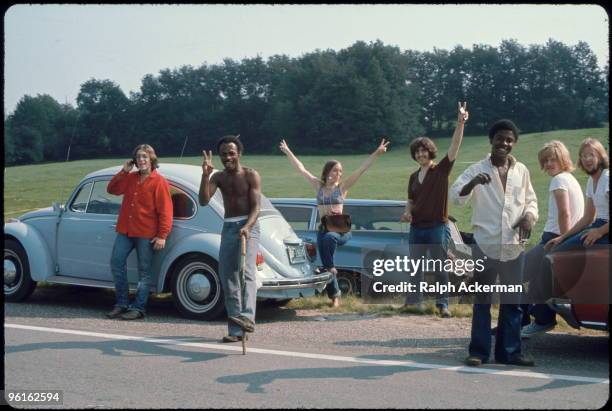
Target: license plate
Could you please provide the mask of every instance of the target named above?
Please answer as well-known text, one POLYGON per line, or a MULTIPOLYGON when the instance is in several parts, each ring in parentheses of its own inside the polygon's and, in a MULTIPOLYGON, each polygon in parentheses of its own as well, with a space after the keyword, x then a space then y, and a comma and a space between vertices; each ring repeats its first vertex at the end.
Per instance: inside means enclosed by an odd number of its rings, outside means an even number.
POLYGON ((290 263, 293 264, 301 263, 306 261, 306 256, 305 247, 301 246, 297 247, 298 246, 288 246, 287 249, 288 254, 290 263))

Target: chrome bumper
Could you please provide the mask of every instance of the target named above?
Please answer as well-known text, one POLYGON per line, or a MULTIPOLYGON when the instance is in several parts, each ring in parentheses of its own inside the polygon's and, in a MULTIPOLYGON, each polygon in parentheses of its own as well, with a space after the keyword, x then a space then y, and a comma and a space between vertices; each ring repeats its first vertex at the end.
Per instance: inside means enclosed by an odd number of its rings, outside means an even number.
POLYGON ((332 274, 326 271, 325 273, 306 278, 294 279, 272 280, 264 280, 262 286, 259 290, 263 291, 267 291, 291 289, 316 288, 316 289, 323 288, 328 282, 332 274))

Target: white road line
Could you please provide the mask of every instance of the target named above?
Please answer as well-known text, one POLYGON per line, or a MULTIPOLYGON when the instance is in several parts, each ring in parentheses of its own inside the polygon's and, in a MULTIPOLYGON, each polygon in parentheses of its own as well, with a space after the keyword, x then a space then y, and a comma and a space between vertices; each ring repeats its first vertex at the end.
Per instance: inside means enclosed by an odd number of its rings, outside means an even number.
MULTIPOLYGON (((602 384, 609 384, 609 379, 568 375, 558 374, 550 374, 527 371, 520 371, 502 370, 479 367, 453 366, 447 366, 435 364, 420 363, 407 360, 402 361, 369 359, 345 356, 285 351, 248 347, 248 352, 281 356, 335 361, 375 365, 396 366, 402 366, 421 369, 433 369, 480 374, 487 374, 507 376, 558 380, 602 384)), ((99 338, 121 340, 129 340, 186 347, 193 347, 227 351, 241 352, 242 348, 238 346, 231 346, 212 343, 200 343, 186 342, 174 339, 152 338, 93 332, 13 324, 5 324, 5 328, 21 329, 26 330, 95 337, 99 338)))

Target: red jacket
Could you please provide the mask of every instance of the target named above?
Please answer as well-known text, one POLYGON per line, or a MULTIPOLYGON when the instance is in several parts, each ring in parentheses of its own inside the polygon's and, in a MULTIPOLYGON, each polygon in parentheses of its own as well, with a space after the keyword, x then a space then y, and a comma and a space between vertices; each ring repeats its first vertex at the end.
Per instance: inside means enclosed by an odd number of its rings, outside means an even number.
POLYGON ((129 173, 122 170, 114 176, 108 185, 107 189, 108 193, 116 195, 124 195, 120 210, 116 231, 131 237, 140 237, 149 238, 158 237, 165 240, 170 233, 172 225, 173 208, 167 181, 155 170, 140 184, 138 172, 129 173))

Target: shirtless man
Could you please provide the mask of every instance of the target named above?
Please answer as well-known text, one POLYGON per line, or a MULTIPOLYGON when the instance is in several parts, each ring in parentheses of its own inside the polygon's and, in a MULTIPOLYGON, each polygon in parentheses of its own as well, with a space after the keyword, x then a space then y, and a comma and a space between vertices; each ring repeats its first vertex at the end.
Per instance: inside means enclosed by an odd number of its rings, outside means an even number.
POLYGON ((199 192, 199 203, 206 206, 218 188, 222 191, 225 212, 219 256, 219 272, 225 298, 225 305, 228 316, 228 335, 223 337, 223 342, 237 342, 246 337, 244 332, 254 332, 256 300, 256 257, 259 246, 260 228, 257 220, 260 209, 261 184, 259 175, 256 170, 242 166, 239 161, 244 147, 237 136, 229 135, 221 138, 216 145, 224 170, 213 174, 212 151, 203 151, 204 160, 202 166, 203 172, 199 192), (247 239, 247 248, 245 272, 245 285, 243 294, 241 294, 240 273, 241 236, 247 239))

